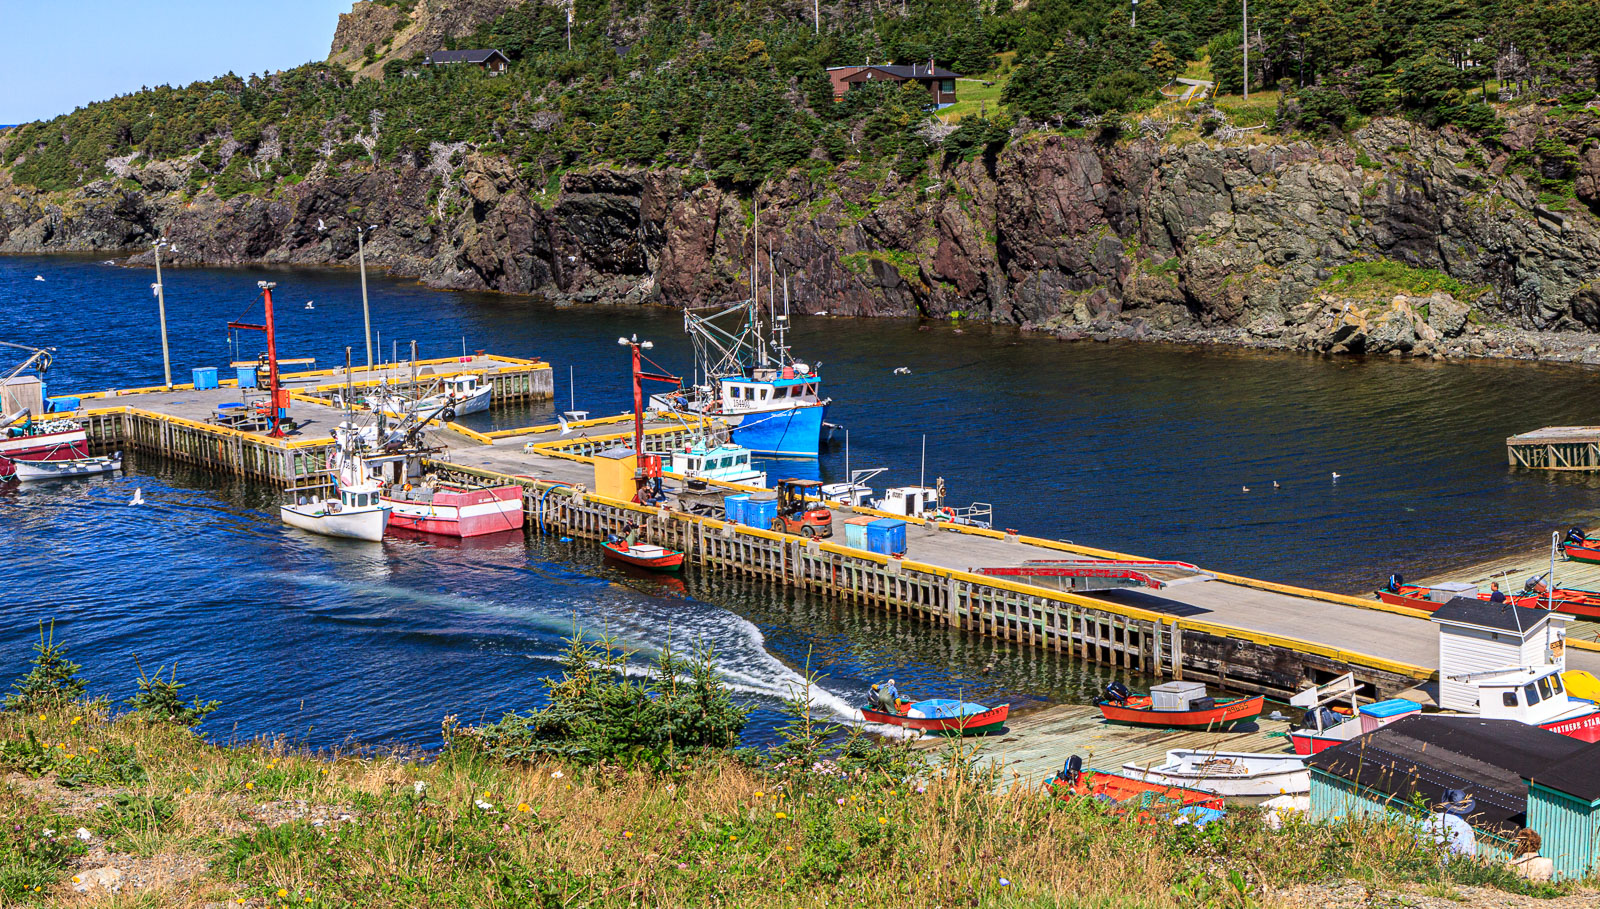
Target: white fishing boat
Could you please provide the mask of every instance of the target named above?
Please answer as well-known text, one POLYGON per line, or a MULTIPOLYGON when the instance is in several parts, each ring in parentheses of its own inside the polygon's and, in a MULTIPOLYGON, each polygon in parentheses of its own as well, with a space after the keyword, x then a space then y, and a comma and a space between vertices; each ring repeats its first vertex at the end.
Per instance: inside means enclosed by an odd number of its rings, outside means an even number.
POLYGON ((883 497, 873 502, 872 508, 911 519, 946 522, 988 529, 993 525, 993 509, 990 503, 976 502, 966 506, 945 505, 942 478, 935 487, 919 486, 894 487, 886 489, 883 497))
POLYGON ((388 526, 392 508, 381 500, 379 487, 371 482, 349 487, 341 487, 337 498, 325 500, 315 498, 280 507, 282 520, 291 526, 324 536, 379 542, 388 526))
POLYGON ((684 478, 695 478, 760 487, 767 486, 767 474, 752 467, 752 452, 743 446, 731 443, 710 443, 702 438, 671 452, 669 471, 684 478))
POLYGON ((1309 793, 1309 772, 1305 762, 1308 756, 1291 754, 1274 754, 1178 749, 1167 751, 1165 762, 1159 766, 1143 767, 1134 763, 1123 764, 1123 774, 1143 781, 1211 792, 1233 800, 1259 800, 1284 795, 1296 795, 1309 793))
POLYGON ((77 478, 115 472, 122 467, 121 451, 110 456, 94 457, 59 460, 16 460, 12 464, 16 479, 23 482, 77 478))
POLYGON ((439 390, 416 398, 385 390, 367 396, 365 401, 368 408, 400 419, 412 413, 434 411, 447 421, 460 416, 487 411, 491 403, 492 384, 480 382, 476 375, 448 376, 439 382, 439 390))

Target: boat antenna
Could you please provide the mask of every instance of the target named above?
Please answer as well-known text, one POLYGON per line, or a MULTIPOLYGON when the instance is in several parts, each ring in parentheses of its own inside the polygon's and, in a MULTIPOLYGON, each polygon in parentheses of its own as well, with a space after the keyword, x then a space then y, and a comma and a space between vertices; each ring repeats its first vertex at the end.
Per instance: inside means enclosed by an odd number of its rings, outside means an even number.
POLYGON ((853 483, 853 479, 850 470, 850 455, 849 430, 845 429, 845 474, 847 481, 853 483))
POLYGON ((574 366, 569 363, 569 382, 570 404, 570 410, 576 413, 574 366))
POLYGON ((922 436, 921 473, 919 479, 919 486, 925 487, 926 459, 926 432, 922 436))
POLYGON ((1556 582, 1555 576, 1556 562, 1556 553, 1561 534, 1553 530, 1552 535, 1551 558, 1551 569, 1546 583, 1547 591, 1547 609, 1554 610, 1553 598, 1556 582))
POLYGON ((352 362, 352 347, 346 346, 345 368, 347 383, 345 398, 346 421, 353 422, 353 385, 352 362))

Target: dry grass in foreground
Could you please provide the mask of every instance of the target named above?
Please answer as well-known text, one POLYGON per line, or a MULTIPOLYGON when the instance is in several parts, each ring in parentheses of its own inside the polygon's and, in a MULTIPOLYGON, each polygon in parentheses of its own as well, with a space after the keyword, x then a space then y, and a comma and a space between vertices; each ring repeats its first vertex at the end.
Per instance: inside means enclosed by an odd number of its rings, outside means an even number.
MULTIPOLYGON (((181 727, 76 706, 54 711, 0 714, 0 818, 0 905, 231 906, 484 906, 1238 907, 1301 904, 1308 893, 1353 886, 1366 893, 1430 887, 1459 899, 1469 885, 1518 886, 1506 874, 1484 866, 1444 863, 1398 824, 1292 825, 1274 834, 1248 810, 1201 829, 1117 818, 1090 800, 1067 803, 1028 790, 997 793, 954 763, 909 780, 828 761, 799 771, 727 757, 711 757, 677 775, 513 763, 447 751, 436 759, 314 757, 273 744, 215 748, 181 727), (101 885, 116 879, 115 896, 101 885)), ((1540 893, 1593 902, 1594 894, 1570 888, 1540 893)))

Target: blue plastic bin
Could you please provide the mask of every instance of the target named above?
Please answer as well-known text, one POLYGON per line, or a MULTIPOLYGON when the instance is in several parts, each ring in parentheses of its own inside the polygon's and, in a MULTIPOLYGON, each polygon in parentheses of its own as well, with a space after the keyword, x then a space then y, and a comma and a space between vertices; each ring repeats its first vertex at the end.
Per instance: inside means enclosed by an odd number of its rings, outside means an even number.
POLYGON ((48 412, 57 413, 76 411, 81 405, 81 398, 74 396, 57 396, 48 399, 48 412))
POLYGON ((195 390, 204 390, 217 389, 219 386, 218 369, 213 367, 205 367, 192 369, 193 383, 195 390))
POLYGON ((752 497, 746 501, 742 522, 748 526, 770 529, 771 525, 778 515, 778 504, 775 497, 760 499, 752 497))
POLYGON ((251 366, 247 367, 238 367, 237 371, 238 387, 252 389, 258 387, 257 378, 257 367, 251 366))
POLYGON ((896 519, 884 518, 868 524, 866 528, 867 549, 871 552, 886 555, 904 554, 907 550, 907 534, 905 522, 896 519))
POLYGON ((845 536, 846 546, 854 549, 867 550, 866 529, 868 525, 879 519, 873 517, 859 516, 846 519, 845 524, 845 536))
POLYGON ((1420 712, 1420 705, 1412 701, 1401 699, 1389 699, 1360 707, 1362 733, 1371 732, 1408 715, 1420 712))
POLYGON ((724 499, 726 520, 733 523, 744 523, 745 508, 749 498, 749 493, 728 494, 724 499))

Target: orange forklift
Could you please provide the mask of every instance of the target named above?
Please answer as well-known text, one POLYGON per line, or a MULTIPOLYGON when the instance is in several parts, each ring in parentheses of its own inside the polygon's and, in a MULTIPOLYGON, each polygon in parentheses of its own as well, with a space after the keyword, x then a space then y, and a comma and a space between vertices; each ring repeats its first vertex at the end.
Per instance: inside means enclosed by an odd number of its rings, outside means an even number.
POLYGON ((779 481, 774 488, 777 494, 777 515, 771 523, 771 529, 776 532, 797 534, 810 538, 827 538, 833 535, 832 512, 821 500, 821 481, 815 480, 788 479, 779 481), (816 501, 807 501, 807 495, 815 496, 816 501))

